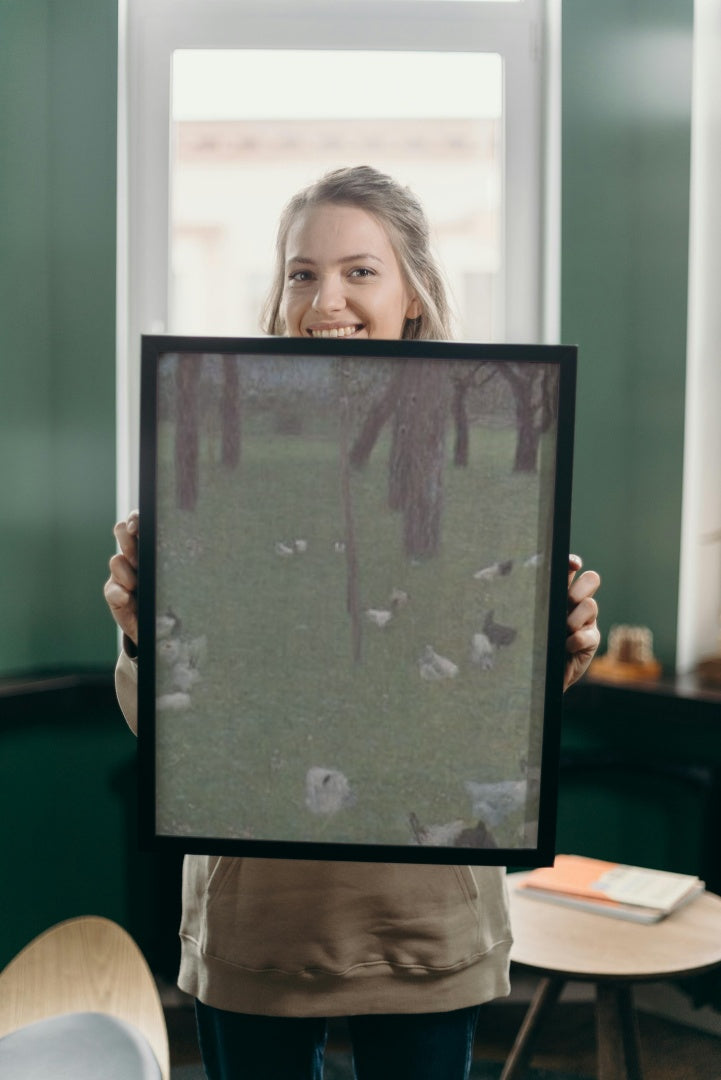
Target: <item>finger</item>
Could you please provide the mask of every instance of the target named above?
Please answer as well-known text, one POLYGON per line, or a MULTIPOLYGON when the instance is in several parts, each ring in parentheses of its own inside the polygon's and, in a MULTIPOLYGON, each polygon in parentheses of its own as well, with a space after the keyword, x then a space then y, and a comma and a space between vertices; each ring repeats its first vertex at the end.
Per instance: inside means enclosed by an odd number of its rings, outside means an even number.
POLYGON ((135 596, 111 578, 104 585, 104 596, 115 621, 122 631, 136 644, 138 636, 137 609, 135 596))
POLYGON ((575 632, 585 626, 591 626, 595 624, 598 616, 598 605, 595 599, 591 596, 587 596, 576 605, 569 610, 566 621, 567 629, 569 633, 575 632))
POLYGON ((134 519, 131 514, 128 520, 118 522, 115 526, 113 530, 116 540, 124 557, 130 562, 132 566, 137 567, 138 561, 138 525, 137 518, 134 519))
POLYGON ((569 601, 569 609, 578 604, 587 597, 593 596, 601 585, 601 579, 597 572, 590 570, 583 573, 569 585, 568 597, 569 601))
POLYGON ((134 595, 126 589, 113 578, 109 578, 104 585, 104 595, 107 602, 113 613, 124 612, 130 610, 134 605, 134 595))
POLYGON ((129 592, 135 592, 137 588, 137 575, 135 567, 127 558, 125 555, 117 554, 112 556, 109 561, 110 575, 110 580, 115 582, 129 592))
POLYGON ((569 554, 568 565, 568 584, 569 590, 577 572, 582 568, 583 562, 580 556, 573 554, 569 554))
POLYGON ((600 643, 600 632, 595 624, 590 626, 585 626, 567 636, 566 643, 566 650, 569 655, 581 655, 585 654, 591 656, 595 653, 600 643))

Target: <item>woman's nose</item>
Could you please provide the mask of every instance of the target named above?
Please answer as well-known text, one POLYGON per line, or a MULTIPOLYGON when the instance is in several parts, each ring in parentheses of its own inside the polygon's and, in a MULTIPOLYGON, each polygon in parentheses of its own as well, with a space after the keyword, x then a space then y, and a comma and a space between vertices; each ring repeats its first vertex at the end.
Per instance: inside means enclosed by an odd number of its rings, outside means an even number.
POLYGON ((313 303, 314 309, 320 313, 326 314, 340 311, 345 305, 345 297, 340 279, 335 275, 327 275, 319 279, 313 303))

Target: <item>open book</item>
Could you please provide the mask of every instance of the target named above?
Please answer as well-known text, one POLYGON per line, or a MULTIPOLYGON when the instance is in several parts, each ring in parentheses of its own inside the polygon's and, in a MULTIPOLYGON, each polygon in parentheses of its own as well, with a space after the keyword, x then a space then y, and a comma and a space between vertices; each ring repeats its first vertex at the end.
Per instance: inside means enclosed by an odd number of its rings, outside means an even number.
POLYGON ((696 876, 656 870, 573 855, 557 855, 553 867, 544 867, 531 871, 517 887, 525 895, 532 898, 624 919, 648 923, 657 922, 704 891, 704 883, 696 876))

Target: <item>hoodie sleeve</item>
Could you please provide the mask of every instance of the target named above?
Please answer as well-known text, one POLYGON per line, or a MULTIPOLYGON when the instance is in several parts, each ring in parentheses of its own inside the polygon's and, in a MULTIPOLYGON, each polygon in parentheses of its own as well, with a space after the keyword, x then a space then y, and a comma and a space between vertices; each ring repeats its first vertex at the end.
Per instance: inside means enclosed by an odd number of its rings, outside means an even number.
POLYGON ((115 672, 115 685, 117 698, 121 709, 128 724, 132 731, 137 735, 137 724, 138 720, 137 699, 138 671, 137 659, 133 658, 124 648, 118 659, 115 672))

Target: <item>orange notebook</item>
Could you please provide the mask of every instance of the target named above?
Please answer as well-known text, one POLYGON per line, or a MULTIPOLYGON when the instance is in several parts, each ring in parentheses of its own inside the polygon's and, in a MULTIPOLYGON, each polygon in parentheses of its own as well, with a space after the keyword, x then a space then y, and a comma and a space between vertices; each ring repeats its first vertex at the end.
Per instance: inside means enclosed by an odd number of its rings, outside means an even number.
POLYGON ((557 855, 553 867, 544 867, 531 871, 517 887, 529 897, 642 922, 655 922, 692 899, 704 890, 704 883, 695 876, 656 870, 573 855, 557 855))

